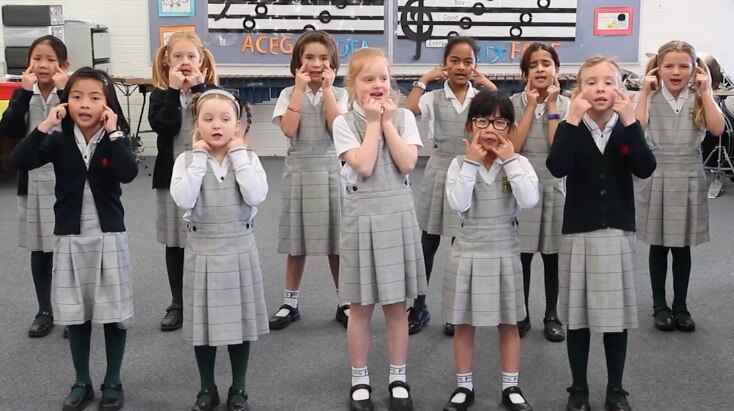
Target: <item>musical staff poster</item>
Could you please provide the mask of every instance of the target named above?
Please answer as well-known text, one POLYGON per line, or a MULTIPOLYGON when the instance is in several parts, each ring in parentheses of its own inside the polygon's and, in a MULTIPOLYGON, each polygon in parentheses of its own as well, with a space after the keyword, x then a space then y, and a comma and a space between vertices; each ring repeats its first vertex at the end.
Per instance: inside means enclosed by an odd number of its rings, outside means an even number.
POLYGON ((579 63, 590 55, 601 53, 617 57, 620 62, 636 62, 638 58, 640 0, 248 0, 191 0, 193 16, 167 16, 158 14, 158 0, 150 0, 149 14, 152 55, 158 49, 160 34, 177 26, 189 26, 194 28, 219 64, 289 64, 294 43, 300 34, 307 30, 324 29, 335 37, 340 57, 345 63, 353 51, 362 47, 376 47, 385 50, 395 65, 440 64, 447 38, 456 35, 470 36, 477 40, 481 50, 476 59, 483 64, 518 64, 523 49, 533 41, 545 41, 557 47, 563 63, 579 63), (596 23, 594 10, 602 7, 624 7, 632 11, 627 22, 633 28, 627 36, 602 36, 593 34, 596 23))

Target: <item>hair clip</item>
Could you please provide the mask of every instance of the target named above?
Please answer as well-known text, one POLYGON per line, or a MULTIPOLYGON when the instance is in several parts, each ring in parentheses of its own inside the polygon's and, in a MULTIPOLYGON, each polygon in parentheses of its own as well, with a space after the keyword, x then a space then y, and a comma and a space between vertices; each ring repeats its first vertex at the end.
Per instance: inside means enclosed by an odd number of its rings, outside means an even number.
POLYGON ((106 76, 100 75, 101 78, 100 79, 104 86, 108 86, 109 85, 109 81, 106 76))

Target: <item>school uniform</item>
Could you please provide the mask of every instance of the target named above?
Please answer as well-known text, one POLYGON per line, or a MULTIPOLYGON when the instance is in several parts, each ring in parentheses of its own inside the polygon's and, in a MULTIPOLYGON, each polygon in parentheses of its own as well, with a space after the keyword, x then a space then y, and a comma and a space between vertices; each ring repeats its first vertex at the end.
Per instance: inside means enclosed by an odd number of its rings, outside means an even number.
POLYGON ((75 125, 72 130, 43 133, 35 129, 14 150, 11 160, 17 168, 30 170, 52 162, 56 173, 55 234, 58 238, 55 250, 53 298, 56 323, 64 325, 76 325, 91 321, 99 323, 118 323, 119 328, 126 329, 133 325, 132 276, 127 236, 125 229, 120 184, 132 181, 137 174, 137 165, 128 138, 110 136, 102 129, 87 143, 79 129, 75 125))
POLYGON ((559 299, 560 315, 570 330, 587 328, 595 332, 619 332, 638 326, 637 303, 635 287, 635 220, 632 175, 642 178, 648 178, 656 168, 655 158, 645 142, 643 132, 638 122, 624 127, 615 113, 603 131, 586 114, 582 123, 576 126, 563 122, 559 125, 546 163, 549 171, 558 178, 567 177, 567 186, 559 264, 559 299))
MULTIPOLYGON (((534 253, 555 254, 559 252, 561 237, 561 230, 563 219, 563 206, 565 199, 565 181, 552 176, 545 165, 550 145, 548 141, 548 121, 546 117, 547 111, 545 103, 539 103, 535 109, 532 123, 526 140, 520 152, 523 156, 527 158, 538 176, 539 183, 538 187, 540 199, 537 206, 521 211, 517 219, 522 253, 534 253)), ((515 119, 522 119, 528 107, 526 95, 524 91, 511 97, 515 112, 515 119)), ((559 95, 557 102, 557 111, 562 120, 566 118, 569 105, 569 98, 559 95)))
POLYGON ((656 158, 658 166, 651 177, 637 182, 636 199, 637 210, 636 223, 638 238, 648 244, 669 247, 695 246, 709 241, 709 218, 706 180, 701 157, 701 144, 706 132, 696 126, 692 118, 697 94, 685 89, 676 101, 663 85, 660 92, 654 93, 649 102, 647 140, 656 158))
MULTIPOLYGON (((333 139, 328 127, 323 92, 320 88, 315 95, 310 88, 306 90, 302 104, 297 135, 289 139, 288 153, 285 159, 282 181, 283 191, 278 233, 278 253, 293 255, 320 255, 339 254, 341 191, 339 183, 339 173, 341 166, 335 154, 333 139)), ((286 112, 295 89, 294 85, 283 90, 278 98, 273 114, 273 123, 279 127, 281 118, 286 112)), ((343 88, 331 87, 341 112, 347 112, 348 95, 343 88)))
POLYGON ((158 152, 154 166, 152 186, 156 191, 156 237, 158 242, 169 247, 185 247, 186 241, 187 229, 181 217, 181 213, 171 198, 169 191, 174 160, 183 152, 190 149, 192 140, 194 119, 191 111, 192 96, 215 86, 203 84, 199 84, 191 87, 190 94, 173 88, 164 89, 156 89, 151 92, 148 119, 152 129, 157 133, 156 143, 158 152))
POLYGON ((429 129, 428 138, 433 140, 433 149, 425 168, 420 190, 420 201, 417 206, 416 212, 420 228, 429 234, 449 236, 454 237, 460 221, 458 215, 449 207, 445 197, 445 190, 446 172, 451 162, 456 156, 464 153, 463 139, 470 139, 468 133, 465 129, 469 106, 473 97, 479 92, 470 83, 463 104, 458 100, 446 81, 443 88, 424 94, 419 101, 422 119, 429 121, 429 129))
MULTIPOLYGON (((382 135, 379 140, 378 156, 371 177, 361 177, 347 164, 342 168, 341 177, 344 192, 341 229, 339 291, 342 300, 365 305, 399 303, 426 293, 427 287, 419 229, 408 175, 401 174, 392 159, 385 139, 382 135)), ((353 110, 338 117, 333 126, 336 151, 338 156, 361 145, 366 128, 366 119, 360 106, 355 104, 353 110)), ((398 132, 408 145, 422 146, 413 114, 405 109, 397 109, 393 121, 398 132)))
POLYGON ((268 188, 265 173, 257 156, 244 148, 231 149, 221 165, 202 149, 180 154, 175 162, 170 191, 172 198, 183 210, 188 232, 185 255, 183 297, 184 305, 183 338, 196 346, 203 345, 213 346, 239 344, 245 341, 257 340, 259 336, 269 332, 264 296, 261 267, 253 230, 253 219, 257 212, 257 207, 265 198, 268 188))
POLYGON ((525 317, 520 246, 515 219, 520 208, 534 207, 538 200, 538 179, 529 161, 522 156, 516 155, 504 162, 496 158, 488 171, 482 164, 458 156, 451 162, 446 179, 446 197, 451 209, 461 216, 461 221, 446 270, 443 289, 443 315, 446 322, 453 324, 466 324, 474 326, 495 326, 499 324, 513 324, 525 317))

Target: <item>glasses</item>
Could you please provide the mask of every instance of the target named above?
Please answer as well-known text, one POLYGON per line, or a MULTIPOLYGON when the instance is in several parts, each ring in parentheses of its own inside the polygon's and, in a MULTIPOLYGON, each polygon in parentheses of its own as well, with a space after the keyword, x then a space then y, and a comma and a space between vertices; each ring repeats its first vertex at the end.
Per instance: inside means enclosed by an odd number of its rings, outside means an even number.
POLYGON ((484 129, 488 128, 491 123, 495 130, 500 131, 504 131, 509 127, 510 123, 508 120, 501 118, 491 120, 484 117, 477 117, 472 119, 473 125, 480 129, 484 129))

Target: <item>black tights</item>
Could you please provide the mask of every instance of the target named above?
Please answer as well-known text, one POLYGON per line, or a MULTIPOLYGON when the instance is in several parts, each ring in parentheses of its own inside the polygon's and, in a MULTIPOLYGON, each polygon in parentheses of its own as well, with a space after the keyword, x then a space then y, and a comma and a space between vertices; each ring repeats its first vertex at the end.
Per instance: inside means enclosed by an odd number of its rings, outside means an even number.
MULTIPOLYGON (((587 375, 587 371, 590 342, 590 330, 587 328, 580 329, 568 330, 567 335, 567 347, 569 360, 573 381, 573 386, 583 388, 588 387, 587 375)), ((607 389, 622 388, 622 383, 626 357, 627 341, 627 330, 623 330, 625 331, 612 333, 608 332, 603 334, 603 339, 607 366, 608 378, 607 389)))
POLYGON ((172 303, 181 305, 183 302, 182 297, 184 262, 184 253, 185 249, 181 247, 171 247, 167 246, 165 249, 165 257, 168 276, 172 297, 172 303))
MULTIPOLYGON (((544 269, 544 276, 546 303, 545 314, 545 318, 557 317, 557 302, 559 290, 558 273, 558 254, 547 254, 541 253, 544 269)), ((529 319, 529 311, 528 306, 531 275, 531 270, 533 253, 521 253, 521 259, 523 274, 523 282, 526 312, 526 320, 529 319)))
MULTIPOLYGON (((430 282, 434 259, 436 253, 440 244, 441 236, 434 234, 430 234, 425 231, 422 232, 421 241, 425 265, 426 276, 427 282, 430 282)), ((426 295, 418 295, 414 301, 413 306, 416 309, 422 309, 425 305, 426 295)), ((452 237, 451 243, 454 244, 455 237, 452 237)))
POLYGON ((683 247, 668 247, 655 245, 651 245, 649 255, 649 266, 654 307, 662 307, 667 306, 666 295, 667 257, 669 250, 672 254, 672 267, 674 296, 673 303, 673 310, 686 310, 686 301, 691 269, 691 254, 689 246, 683 247))

